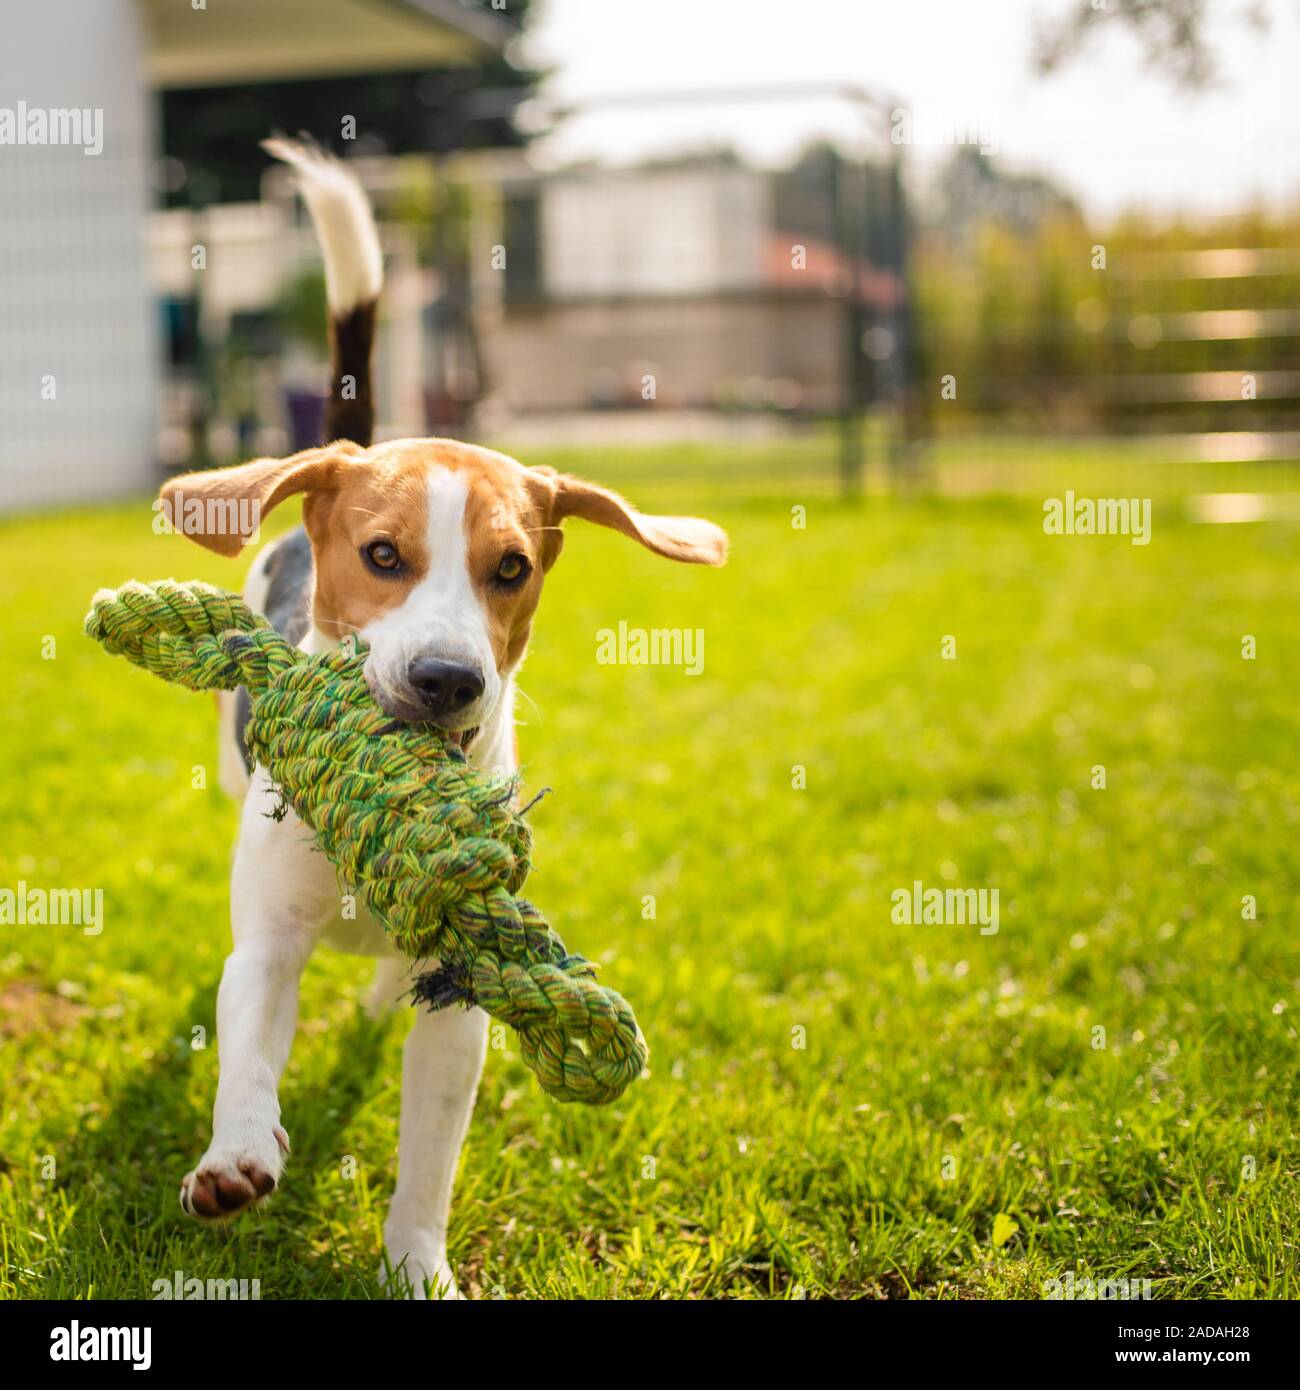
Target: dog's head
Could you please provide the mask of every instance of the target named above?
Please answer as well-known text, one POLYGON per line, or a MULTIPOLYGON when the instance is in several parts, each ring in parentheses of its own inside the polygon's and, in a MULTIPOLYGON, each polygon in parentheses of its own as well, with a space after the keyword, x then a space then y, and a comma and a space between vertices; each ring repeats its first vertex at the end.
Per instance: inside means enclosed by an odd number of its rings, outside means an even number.
POLYGON ((642 515, 612 491, 547 468, 527 468, 505 455, 450 440, 400 440, 367 448, 341 442, 280 459, 261 459, 240 466, 172 478, 162 487, 162 507, 177 528, 221 555, 236 556, 264 515, 285 499, 299 493, 316 566, 312 616, 318 632, 335 641, 354 633, 368 643, 366 678, 381 707, 398 719, 430 722, 459 735, 486 723, 498 706, 505 683, 524 655, 545 575, 561 552, 563 520, 578 517, 619 531, 658 555, 683 562, 721 565, 726 556, 726 533, 701 518, 642 515))

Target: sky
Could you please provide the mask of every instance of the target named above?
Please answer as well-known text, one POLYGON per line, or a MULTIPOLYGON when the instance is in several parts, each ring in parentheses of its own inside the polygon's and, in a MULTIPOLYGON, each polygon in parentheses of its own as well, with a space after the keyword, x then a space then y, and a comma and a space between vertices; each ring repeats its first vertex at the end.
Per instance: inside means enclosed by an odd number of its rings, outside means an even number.
MULTIPOLYGON (((1011 168, 1051 175, 1098 217, 1133 208, 1214 214, 1252 204, 1293 205, 1300 199, 1300 0, 1263 0, 1273 24, 1263 37, 1234 17, 1214 26, 1222 81, 1207 93, 1188 93, 1148 66, 1137 43, 1121 33, 1104 38, 1058 74, 1040 78, 1030 64, 1034 16, 1059 14, 1069 0, 534 0, 538 13, 520 56, 556 69, 543 90, 548 100, 564 104, 621 94, 845 82, 878 94, 886 104, 874 127, 877 148, 910 131, 913 175, 923 182, 958 142, 977 143, 1011 168)), ((616 164, 688 146, 731 142, 759 162, 778 162, 819 133, 863 142, 864 114, 845 101, 802 96, 789 100, 610 110, 571 119, 538 150, 546 164, 591 157, 616 164)), ((1218 7, 1230 14, 1247 0, 1218 0, 1218 7)))

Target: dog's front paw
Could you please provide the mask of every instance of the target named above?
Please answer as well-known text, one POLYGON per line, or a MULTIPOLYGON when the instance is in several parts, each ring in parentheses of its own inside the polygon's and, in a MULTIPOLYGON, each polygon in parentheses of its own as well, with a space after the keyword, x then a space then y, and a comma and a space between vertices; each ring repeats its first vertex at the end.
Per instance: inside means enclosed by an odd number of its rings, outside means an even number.
POLYGON ((288 1152, 288 1136, 280 1126, 274 1126, 264 1141, 236 1146, 220 1144, 215 1140, 194 1171, 187 1174, 181 1182, 180 1204, 187 1214, 205 1221, 221 1221, 231 1218, 260 1201, 275 1189, 282 1169, 284 1154, 288 1152))
POLYGON ((459 1300, 463 1298, 444 1253, 422 1237, 407 1239, 397 1236, 386 1236, 386 1258, 379 1274, 379 1281, 388 1291, 390 1296, 418 1300, 432 1299, 459 1300))

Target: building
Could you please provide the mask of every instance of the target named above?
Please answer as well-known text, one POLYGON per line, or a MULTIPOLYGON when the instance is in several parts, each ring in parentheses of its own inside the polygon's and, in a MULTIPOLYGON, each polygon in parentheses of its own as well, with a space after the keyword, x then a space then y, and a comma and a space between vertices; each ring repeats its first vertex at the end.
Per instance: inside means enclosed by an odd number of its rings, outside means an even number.
POLYGON ((0 119, 0 508, 9 509, 110 498, 153 489, 157 476, 155 415, 161 338, 146 262, 146 225, 156 199, 157 95, 164 88, 406 70, 470 62, 502 47, 514 31, 487 6, 467 6, 453 0, 102 0, 40 0, 5 15, 6 72, 22 78, 6 85, 0 119))
POLYGON ((845 387, 846 337, 887 318, 900 296, 898 276, 873 266, 860 211, 886 184, 864 169, 849 169, 858 216, 849 236, 837 222, 833 191, 807 162, 780 173, 752 168, 726 156, 711 156, 624 170, 582 169, 517 181, 506 188, 502 243, 505 275, 481 277, 478 299, 492 319, 486 333, 493 379, 511 413, 641 406, 770 408, 816 413, 838 410, 845 387))

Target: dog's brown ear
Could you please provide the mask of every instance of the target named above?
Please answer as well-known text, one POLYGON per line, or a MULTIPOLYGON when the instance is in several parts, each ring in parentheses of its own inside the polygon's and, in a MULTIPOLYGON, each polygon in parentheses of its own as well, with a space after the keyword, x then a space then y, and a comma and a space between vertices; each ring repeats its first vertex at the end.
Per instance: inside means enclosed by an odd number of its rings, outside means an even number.
POLYGON ((175 531, 224 556, 235 557, 260 527, 262 518, 288 496, 309 491, 327 490, 337 486, 339 470, 365 453, 357 446, 342 441, 278 459, 266 458, 227 468, 179 475, 167 480, 160 491, 161 511, 175 531))
POLYGON ((725 563, 729 538, 721 528, 701 517, 643 515, 615 492, 569 475, 556 475, 552 481, 552 517, 557 522, 569 517, 575 517, 619 531, 658 555, 682 562, 719 566, 725 563))

